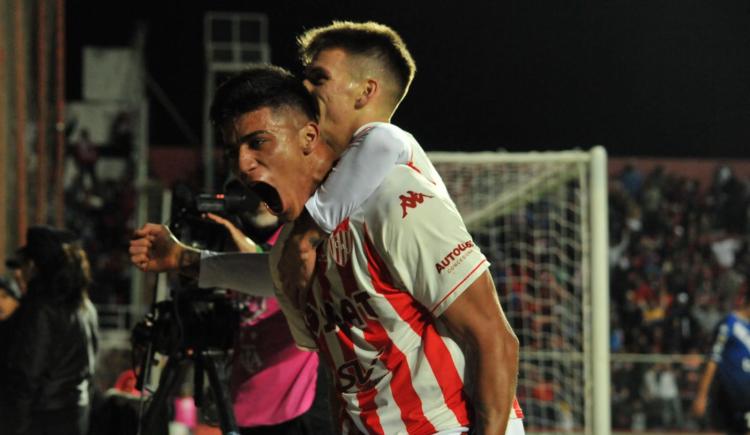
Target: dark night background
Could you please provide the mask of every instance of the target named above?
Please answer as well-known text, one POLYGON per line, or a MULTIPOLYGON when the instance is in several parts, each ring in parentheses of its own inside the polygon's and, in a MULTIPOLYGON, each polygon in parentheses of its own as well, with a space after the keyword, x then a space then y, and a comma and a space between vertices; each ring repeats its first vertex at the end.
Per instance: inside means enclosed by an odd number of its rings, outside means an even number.
MULTIPOLYGON (((413 133, 427 150, 513 150, 563 149, 603 144, 612 156, 748 157, 745 148, 750 142, 750 3, 746 0, 602 1, 496 1, 426 2, 390 1, 367 2, 322 0, 314 1, 225 1, 187 2, 174 0, 115 2, 88 2, 72 0, 67 2, 68 99, 80 99, 81 46, 129 45, 136 20, 144 20, 148 27, 146 46, 147 68, 200 136, 204 77, 203 12, 207 10, 268 13, 273 63, 298 71, 294 37, 305 28, 329 23, 332 19, 375 20, 392 26, 402 35, 417 61, 418 71, 412 89, 392 121, 413 133)), ((151 141, 155 144, 187 143, 164 111, 152 100, 151 141)))

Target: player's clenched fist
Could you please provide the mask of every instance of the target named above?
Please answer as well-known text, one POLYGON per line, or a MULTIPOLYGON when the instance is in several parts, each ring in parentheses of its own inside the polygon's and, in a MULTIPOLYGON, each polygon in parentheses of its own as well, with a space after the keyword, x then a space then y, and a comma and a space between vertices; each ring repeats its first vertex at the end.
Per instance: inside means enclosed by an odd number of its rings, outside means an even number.
POLYGON ((165 225, 148 223, 135 231, 134 237, 130 242, 129 252, 132 264, 143 271, 154 272, 160 272, 177 269, 180 264, 180 259, 186 247, 175 238, 165 225))

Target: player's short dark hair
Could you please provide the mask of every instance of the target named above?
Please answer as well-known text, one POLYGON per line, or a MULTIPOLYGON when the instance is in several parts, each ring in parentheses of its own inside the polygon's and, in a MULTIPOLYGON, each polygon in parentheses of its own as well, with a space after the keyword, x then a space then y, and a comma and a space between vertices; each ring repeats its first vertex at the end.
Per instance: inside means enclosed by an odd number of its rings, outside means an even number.
POLYGON ((231 77, 217 88, 210 110, 210 119, 215 126, 222 126, 244 114, 266 107, 273 109, 286 108, 291 108, 303 114, 310 120, 317 122, 319 115, 317 103, 313 96, 309 93, 300 80, 288 71, 282 68, 270 65, 254 65, 231 77))
POLYGON ((413 58, 399 34, 387 25, 374 22, 364 22, 334 21, 329 25, 308 30, 297 38, 301 61, 306 67, 323 50, 337 48, 341 49, 350 54, 367 56, 382 62, 395 79, 398 91, 397 102, 405 96, 416 72, 416 66, 413 58))

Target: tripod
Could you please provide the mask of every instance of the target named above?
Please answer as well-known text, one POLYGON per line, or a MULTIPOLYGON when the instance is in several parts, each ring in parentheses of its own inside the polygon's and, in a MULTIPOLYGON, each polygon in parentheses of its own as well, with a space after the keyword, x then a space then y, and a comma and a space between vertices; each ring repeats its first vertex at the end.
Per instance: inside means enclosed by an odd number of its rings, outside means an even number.
POLYGON ((170 357, 160 377, 158 386, 144 412, 144 401, 141 402, 140 421, 138 435, 161 435, 164 431, 164 425, 168 409, 167 400, 175 395, 191 359, 194 364, 194 398, 196 406, 200 407, 203 402, 204 373, 208 376, 209 382, 218 409, 220 426, 224 435, 239 435, 227 387, 228 383, 220 368, 226 355, 226 350, 231 346, 232 328, 239 324, 239 316, 224 295, 192 289, 175 292, 174 299, 154 304, 154 309, 134 330, 134 340, 147 344, 141 366, 143 370, 138 381, 138 389, 147 381, 155 350, 170 357))
POLYGON ((226 435, 240 435, 238 430, 225 380, 221 373, 219 367, 224 357, 224 352, 219 350, 204 349, 195 352, 190 355, 186 352, 180 351, 176 356, 169 359, 160 377, 159 385, 151 400, 140 424, 139 433, 146 435, 161 435, 163 428, 164 416, 168 414, 167 400, 172 397, 179 386, 179 382, 183 377, 188 366, 185 359, 193 359, 195 368, 194 373, 194 399, 197 407, 201 407, 203 403, 203 391, 204 371, 208 376, 210 388, 213 392, 218 410, 221 432, 226 435))

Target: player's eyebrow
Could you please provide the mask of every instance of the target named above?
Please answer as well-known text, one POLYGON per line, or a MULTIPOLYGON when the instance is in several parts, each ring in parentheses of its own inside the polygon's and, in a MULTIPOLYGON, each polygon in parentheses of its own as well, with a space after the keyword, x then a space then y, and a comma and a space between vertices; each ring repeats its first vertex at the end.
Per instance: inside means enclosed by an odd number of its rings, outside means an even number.
POLYGON ((241 144, 246 143, 250 141, 256 137, 260 135, 266 134, 270 134, 270 132, 266 130, 256 130, 240 137, 238 140, 238 144, 241 144))
POLYGON ((319 66, 310 65, 305 68, 304 73, 305 78, 311 79, 312 78, 320 78, 327 77, 327 71, 319 66))

